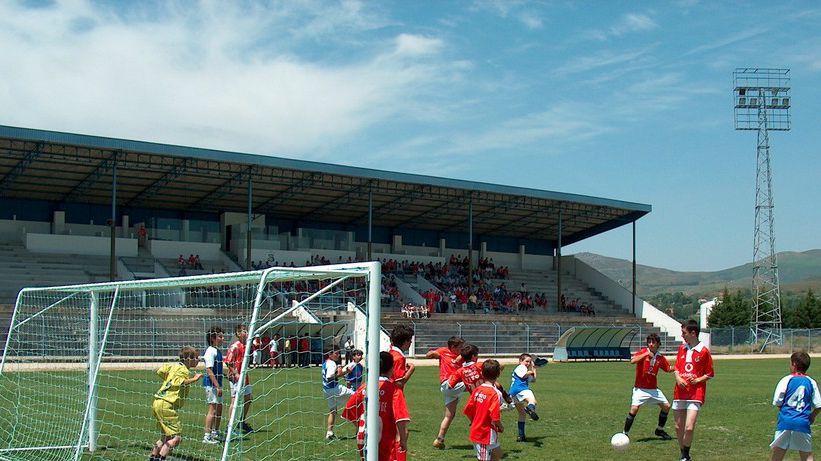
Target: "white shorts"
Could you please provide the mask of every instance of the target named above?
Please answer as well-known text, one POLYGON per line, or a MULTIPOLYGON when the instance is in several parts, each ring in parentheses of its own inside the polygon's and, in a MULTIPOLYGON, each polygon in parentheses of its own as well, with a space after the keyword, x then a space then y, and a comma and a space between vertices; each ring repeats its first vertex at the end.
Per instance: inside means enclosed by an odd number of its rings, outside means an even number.
POLYGON ((449 388, 447 379, 440 384, 440 390, 443 394, 444 404, 447 405, 454 401, 458 401, 460 397, 461 393, 465 391, 465 387, 464 382, 458 382, 454 388, 449 388))
POLYGON ((209 404, 217 404, 222 405, 223 401, 222 395, 218 395, 215 387, 211 386, 207 386, 203 388, 205 389, 206 401, 209 404))
POLYGON ((535 396, 530 389, 526 389, 510 396, 513 400, 514 404, 517 403, 523 403, 529 400, 536 402, 535 396))
POLYGON ((474 444, 477 460, 482 461, 490 461, 493 450, 500 447, 496 431, 492 429, 490 431, 490 442, 487 444, 474 444))
POLYGON ((807 453, 812 452, 812 437, 810 433, 799 432, 791 430, 782 430, 780 431, 776 431, 774 439, 770 446, 772 448, 778 448, 786 450, 793 449, 798 451, 807 453))
MULTIPOLYGON (((236 396, 240 387, 239 383, 230 382, 231 396, 234 397, 236 396)), ((243 395, 250 396, 252 393, 252 385, 248 384, 246 385, 245 385, 243 390, 243 395)))
POLYGON ((328 404, 329 411, 333 411, 340 407, 344 407, 351 395, 353 395, 355 391, 349 388, 342 386, 337 386, 336 388, 328 389, 323 389, 324 394, 328 404))
POLYGON ((702 405, 702 402, 691 400, 674 400, 672 404, 672 410, 692 410, 699 411, 702 405))
POLYGON ((666 397, 660 389, 651 389, 635 388, 634 386, 633 390, 631 406, 641 406, 648 403, 665 404, 670 404, 666 397))

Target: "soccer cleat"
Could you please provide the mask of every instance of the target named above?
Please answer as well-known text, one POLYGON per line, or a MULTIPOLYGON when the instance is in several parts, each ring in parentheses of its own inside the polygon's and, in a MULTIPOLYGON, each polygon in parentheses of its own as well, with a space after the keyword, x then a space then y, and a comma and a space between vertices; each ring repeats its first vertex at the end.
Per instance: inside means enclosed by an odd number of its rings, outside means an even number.
POLYGON ((516 441, 517 442, 527 442, 526 437, 522 436, 517 436, 516 441))
POLYGON ((335 434, 331 432, 327 432, 325 438, 328 442, 329 441, 335 440, 336 438, 335 434))
POLYGON ((437 448, 441 450, 445 449, 445 443, 444 439, 437 438, 432 442, 433 447, 437 448))
POLYGON ((254 432, 253 428, 248 424, 244 422, 238 424, 238 429, 240 429, 244 434, 248 434, 254 432))
POLYGON ((663 440, 672 440, 672 438, 665 430, 661 429, 656 429, 655 431, 655 435, 659 437, 663 440))
POLYGON ((525 410, 526 413, 530 416, 533 421, 538 421, 539 419, 539 417, 535 410, 536 409, 533 409, 526 407, 525 410))
POLYGON ((203 436, 202 443, 207 444, 219 444, 220 442, 209 435, 203 436))

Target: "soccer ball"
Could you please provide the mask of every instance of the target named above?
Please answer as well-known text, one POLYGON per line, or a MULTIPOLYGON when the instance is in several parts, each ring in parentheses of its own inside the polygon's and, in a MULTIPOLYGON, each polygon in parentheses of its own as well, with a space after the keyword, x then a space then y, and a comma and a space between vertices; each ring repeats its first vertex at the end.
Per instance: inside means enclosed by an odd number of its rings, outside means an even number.
POLYGON ((625 434, 620 431, 612 436, 611 440, 611 444, 614 449, 620 451, 627 449, 628 445, 629 445, 630 441, 629 437, 625 434))

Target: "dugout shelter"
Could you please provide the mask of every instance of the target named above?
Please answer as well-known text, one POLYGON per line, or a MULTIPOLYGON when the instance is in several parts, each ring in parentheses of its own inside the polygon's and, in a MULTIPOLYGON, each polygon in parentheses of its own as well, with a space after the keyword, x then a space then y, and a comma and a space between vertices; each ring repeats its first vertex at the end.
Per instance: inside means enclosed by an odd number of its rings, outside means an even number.
POLYGON ((580 360, 625 360, 631 357, 629 345, 638 332, 637 328, 617 327, 573 327, 564 332, 558 340, 554 350, 554 361, 580 360))

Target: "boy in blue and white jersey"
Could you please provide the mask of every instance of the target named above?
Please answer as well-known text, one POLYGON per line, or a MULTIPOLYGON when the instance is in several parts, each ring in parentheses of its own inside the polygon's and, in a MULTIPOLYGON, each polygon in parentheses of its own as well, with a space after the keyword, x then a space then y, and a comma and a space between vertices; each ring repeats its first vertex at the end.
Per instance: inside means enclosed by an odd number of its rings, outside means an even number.
POLYGON ((355 390, 344 386, 339 386, 339 378, 345 374, 346 370, 336 364, 340 359, 340 348, 337 346, 333 346, 322 366, 322 380, 323 392, 327 400, 329 411, 327 422, 326 440, 332 440, 336 438, 333 429, 337 413, 337 408, 345 406, 349 397, 354 394, 355 390))
POLYGON ((518 431, 517 442, 526 442, 525 433, 526 414, 530 416, 532 420, 536 421, 540 418, 536 412, 537 401, 534 394, 529 388, 530 383, 536 380, 536 371, 533 364, 533 360, 530 354, 524 353, 519 356, 519 365, 513 370, 511 388, 510 386, 509 394, 512 399, 519 414, 518 423, 518 431))
POLYGON ((347 383, 347 387, 355 391, 361 385, 363 378, 364 368, 361 362, 363 358, 363 351, 358 349, 354 349, 351 354, 348 364, 344 367, 345 373, 345 379, 347 383))
POLYGON ((206 338, 208 346, 204 354, 205 370, 203 383, 208 407, 205 420, 204 436, 202 442, 208 444, 218 444, 222 440, 219 433, 222 411, 222 401, 223 357, 220 348, 224 340, 224 330, 218 326, 212 326, 206 334, 206 338))
POLYGON ((810 366, 810 356, 805 352, 796 352, 791 355, 791 373, 780 380, 776 388, 773 399, 773 405, 779 407, 775 437, 770 445, 773 450, 772 461, 782 461, 788 449, 798 450, 801 460, 813 460, 812 448, 811 427, 817 415, 821 409, 821 397, 816 381, 805 374, 810 366))

